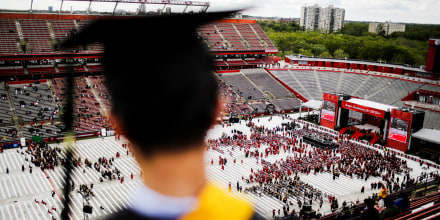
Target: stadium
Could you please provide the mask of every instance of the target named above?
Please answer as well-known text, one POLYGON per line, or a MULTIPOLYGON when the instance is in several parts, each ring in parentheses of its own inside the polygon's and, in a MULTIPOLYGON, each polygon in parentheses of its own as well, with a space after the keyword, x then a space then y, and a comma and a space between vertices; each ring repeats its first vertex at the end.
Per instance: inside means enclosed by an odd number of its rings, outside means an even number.
MULTIPOLYGON (((385 191, 391 199, 408 197, 410 209, 388 219, 437 219, 439 214, 440 113, 440 94, 438 40, 430 39, 426 69, 420 69, 404 65, 358 60, 308 57, 300 55, 287 55, 284 60, 277 56, 278 50, 256 20, 244 19, 238 15, 200 26, 196 34, 207 46, 215 58, 214 63, 221 99, 226 100, 222 114, 205 139, 209 145, 205 152, 206 174, 209 180, 232 195, 249 201, 254 205, 256 212, 268 219, 358 219, 365 206, 364 199, 369 198, 379 199, 385 191)), ((97 1, 115 4, 113 13, 93 14, 87 9, 84 13, 58 12, 38 12, 0 11, 0 18, 0 139, 0 219, 61 219, 62 193, 65 184, 62 164, 66 155, 65 128, 62 117, 66 83, 65 76, 74 70, 74 122, 75 144, 72 194, 71 219, 102 219, 130 205, 133 192, 142 183, 141 170, 132 156, 131 144, 123 138, 109 120, 108 113, 112 101, 104 85, 105 76, 102 64, 103 45, 93 44, 60 50, 60 44, 95 20, 107 18, 121 18, 170 13, 169 5, 183 6, 185 14, 188 8, 195 8, 203 14, 209 7, 209 3, 192 1, 142 1, 164 7, 153 13, 140 10, 135 14, 115 14, 118 3, 143 5, 133 0, 97 1)), ((147 108, 157 108, 159 115, 161 106, 143 106, 147 108)), ((171 55, 165 59, 180 59, 171 55)))

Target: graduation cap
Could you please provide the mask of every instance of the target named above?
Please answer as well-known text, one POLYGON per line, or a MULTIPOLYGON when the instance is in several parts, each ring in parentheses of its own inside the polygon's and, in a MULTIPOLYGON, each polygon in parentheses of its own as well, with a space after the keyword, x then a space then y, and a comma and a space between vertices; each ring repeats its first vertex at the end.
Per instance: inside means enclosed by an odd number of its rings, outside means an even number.
POLYGON ((123 133, 133 143, 144 148, 145 152, 164 151, 175 151, 174 145, 190 145, 195 141, 203 139, 213 120, 217 103, 217 97, 218 83, 213 73, 211 54, 196 32, 198 26, 221 19, 237 11, 208 13, 169 15, 124 18, 124 17, 97 20, 62 44, 65 48, 97 42, 101 42, 104 47, 103 61, 106 84, 112 99, 112 113, 122 121, 123 133))

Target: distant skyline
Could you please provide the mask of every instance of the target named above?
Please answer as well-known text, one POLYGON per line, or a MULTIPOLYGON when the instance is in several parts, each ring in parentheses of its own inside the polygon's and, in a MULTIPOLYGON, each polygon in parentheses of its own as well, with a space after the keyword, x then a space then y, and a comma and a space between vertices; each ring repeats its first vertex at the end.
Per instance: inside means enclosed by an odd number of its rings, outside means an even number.
MULTIPOLYGON (((345 20, 358 21, 368 21, 383 22, 389 20, 393 22, 414 23, 440 24, 440 1, 436 0, 313 0, 315 1, 307 0, 209 0, 211 6, 208 11, 215 11, 248 8, 243 14, 254 16, 273 17, 300 18, 301 6, 319 4, 322 8, 331 5, 345 9, 345 20)), ((0 0, 0 9, 7 9, 26 10, 30 8, 31 0, 0 0)), ((34 0, 33 9, 47 10, 49 6, 53 6, 54 10, 58 10, 61 4, 61 0, 34 0)), ((89 1, 80 2, 64 1, 63 6, 63 10, 84 10, 89 6, 89 1)), ((114 3, 91 3, 91 9, 97 11, 112 11, 115 5, 114 3)), ((139 4, 119 4, 117 9, 124 9, 128 11, 135 11, 139 4)), ((150 5, 146 8, 150 11, 154 11, 164 6, 162 5, 150 5)), ((184 7, 176 6, 172 11, 182 11, 184 7)), ((191 7, 187 9, 196 11, 200 8, 191 7)))

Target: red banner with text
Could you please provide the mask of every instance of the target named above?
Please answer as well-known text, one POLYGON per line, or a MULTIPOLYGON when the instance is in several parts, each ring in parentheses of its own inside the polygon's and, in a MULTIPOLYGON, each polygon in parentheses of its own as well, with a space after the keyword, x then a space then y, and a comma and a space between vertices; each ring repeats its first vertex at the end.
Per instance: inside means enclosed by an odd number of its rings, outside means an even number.
POLYGON ((385 111, 373 108, 352 103, 346 101, 342 101, 342 103, 341 107, 347 109, 354 111, 359 112, 377 117, 384 118, 385 116, 385 111))

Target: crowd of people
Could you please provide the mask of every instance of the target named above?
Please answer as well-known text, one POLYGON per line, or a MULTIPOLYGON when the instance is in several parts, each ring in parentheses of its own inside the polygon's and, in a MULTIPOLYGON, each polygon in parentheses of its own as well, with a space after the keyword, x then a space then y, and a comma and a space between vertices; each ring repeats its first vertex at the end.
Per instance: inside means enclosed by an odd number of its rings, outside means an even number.
POLYGON ((63 165, 64 163, 64 159, 60 157, 61 149, 58 147, 53 147, 44 142, 36 143, 34 142, 28 145, 27 146, 27 147, 22 154, 26 154, 25 159, 27 161, 29 161, 37 167, 40 167, 42 171, 43 170, 48 169, 52 169, 52 170, 59 165, 63 165))
POLYGON ((85 197, 95 196, 93 190, 93 188, 94 184, 92 183, 91 182, 90 187, 86 184, 80 185, 79 188, 78 193, 82 194, 85 197))
MULTIPOLYGON (((410 176, 411 169, 404 160, 385 150, 383 152, 365 147, 355 142, 350 141, 345 137, 331 134, 306 126, 301 127, 295 120, 270 128, 254 123, 257 119, 247 121, 246 125, 250 131, 249 135, 237 129, 233 129, 231 135, 223 134, 221 138, 208 140, 209 148, 218 152, 222 155, 218 159, 218 165, 223 167, 230 163, 237 163, 237 158, 243 164, 242 158, 235 157, 233 152, 237 150, 243 152, 243 158, 255 158, 259 166, 251 168, 250 176, 243 176, 241 180, 237 180, 237 191, 272 197, 282 202, 284 216, 295 214, 295 209, 300 210, 306 205, 312 205, 322 207, 324 202, 330 203, 332 211, 341 210, 340 219, 349 216, 361 216, 365 213, 355 209, 348 211, 348 204, 344 201, 340 210, 338 200, 335 196, 319 190, 307 183, 302 181, 299 174, 304 175, 316 174, 326 172, 333 174, 333 178, 341 175, 366 181, 373 177, 382 179, 377 182, 372 182, 370 190, 377 190, 386 189, 388 194, 413 185, 420 181, 410 176), (305 144, 302 137, 307 135, 337 142, 339 147, 334 149, 328 149, 312 146, 305 144), (273 155, 278 155, 283 152, 285 157, 274 160, 267 158, 273 155), (227 159, 228 153, 232 160, 227 159), (298 207, 294 205, 295 201, 298 207)), ((25 156, 25 160, 42 169, 53 169, 57 166, 63 165, 64 161, 60 156, 61 151, 60 147, 52 147, 41 141, 41 144, 31 143, 23 150, 16 150, 25 156)), ((101 174, 98 181, 102 182, 106 179, 124 181, 124 176, 114 163, 116 157, 100 157, 95 163, 85 158, 84 163, 80 157, 74 159, 73 165, 83 169, 87 167, 101 174)), ((400 212, 395 210, 397 206, 386 198, 382 198, 383 202, 375 207, 381 217, 391 215, 400 212)), ((79 186, 78 191, 88 196, 93 196, 93 182, 90 187, 86 184, 79 186)), ((281 213, 277 206, 273 213, 281 213)), ((400 199, 407 203, 407 196, 400 199)), ((114 140, 120 140, 120 136, 116 135, 114 140)), ((217 165, 213 158, 210 164, 217 165)), ((361 193, 365 192, 365 186, 362 186, 361 193)), ((423 178, 432 177, 432 173, 423 178)), ((116 159, 121 155, 117 152, 116 159)), ((376 193, 372 198, 378 198, 376 193)), ((22 170, 26 170, 24 164, 22 170)), ((229 186, 231 190, 231 182, 229 186)))
POLYGON ((219 80, 218 79, 219 95, 222 101, 223 100, 224 104, 223 105, 224 109, 223 116, 226 112, 226 115, 232 116, 236 116, 246 114, 250 114, 252 111, 251 107, 243 102, 243 100, 239 100, 240 97, 237 97, 237 94, 232 90, 230 86, 226 85, 223 81, 219 80))
MULTIPOLYGON (((231 135, 223 134, 219 139, 209 139, 210 148, 222 154, 233 156, 233 152, 237 149, 244 152, 244 157, 255 157, 261 164, 263 168, 252 167, 250 175, 241 178, 247 185, 243 186, 245 192, 253 193, 259 196, 263 194, 276 198, 284 203, 284 211, 291 205, 291 201, 297 201, 300 210, 303 205, 314 203, 322 208, 323 201, 330 202, 332 211, 338 210, 339 205, 336 197, 316 189, 312 186, 300 180, 299 173, 307 175, 323 172, 332 173, 334 178, 340 175, 367 181, 370 177, 382 178, 382 181, 371 183, 371 190, 379 190, 386 188, 388 193, 413 185, 416 179, 410 176, 411 169, 407 166, 406 161, 397 157, 393 154, 386 151, 382 152, 365 147, 360 144, 353 142, 342 136, 334 135, 312 128, 294 126, 295 122, 293 119, 291 126, 281 125, 274 128, 269 128, 256 124, 251 121, 247 123, 251 133, 247 135, 234 128, 231 135), (322 139, 331 140, 337 143, 340 147, 333 149, 326 149, 308 145, 302 141, 305 134, 322 139), (268 156, 281 154, 280 152, 288 152, 287 157, 271 162, 265 160, 268 156)), ((365 186, 362 186, 361 193, 365 192, 365 186)), ((353 204, 360 203, 352 201, 353 204)))

